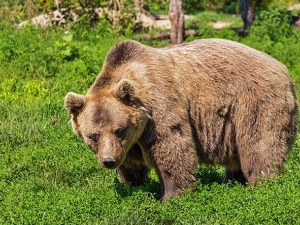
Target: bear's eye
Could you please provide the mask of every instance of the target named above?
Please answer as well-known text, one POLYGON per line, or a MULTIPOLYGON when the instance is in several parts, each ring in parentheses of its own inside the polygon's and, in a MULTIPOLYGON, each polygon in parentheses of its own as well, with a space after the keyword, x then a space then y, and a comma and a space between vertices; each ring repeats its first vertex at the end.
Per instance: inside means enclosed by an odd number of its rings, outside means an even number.
POLYGON ((89 134, 88 138, 95 142, 97 142, 99 139, 99 134, 95 133, 94 133, 90 135, 89 134))
POLYGON ((122 138, 126 135, 127 129, 128 128, 120 128, 116 130, 115 133, 116 137, 121 138, 122 138))

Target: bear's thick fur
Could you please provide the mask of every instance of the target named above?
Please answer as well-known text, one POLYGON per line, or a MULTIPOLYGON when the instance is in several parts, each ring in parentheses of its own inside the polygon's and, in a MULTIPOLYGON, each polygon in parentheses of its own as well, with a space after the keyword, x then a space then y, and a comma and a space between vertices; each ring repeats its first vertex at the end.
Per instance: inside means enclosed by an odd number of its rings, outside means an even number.
POLYGON ((118 44, 109 51, 101 72, 85 96, 69 92, 65 99, 65 106, 72 116, 71 120, 74 132, 83 138, 95 153, 100 163, 105 167, 118 170, 123 183, 142 184, 147 176, 150 167, 154 167, 160 179, 163 198, 180 194, 183 188, 191 188, 194 182, 198 163, 223 165, 226 169, 226 180, 236 180, 253 184, 260 178, 272 177, 282 169, 288 150, 291 146, 295 137, 298 123, 298 108, 294 89, 286 67, 268 55, 238 43, 219 39, 207 39, 161 49, 152 48, 133 41, 126 41, 118 44))

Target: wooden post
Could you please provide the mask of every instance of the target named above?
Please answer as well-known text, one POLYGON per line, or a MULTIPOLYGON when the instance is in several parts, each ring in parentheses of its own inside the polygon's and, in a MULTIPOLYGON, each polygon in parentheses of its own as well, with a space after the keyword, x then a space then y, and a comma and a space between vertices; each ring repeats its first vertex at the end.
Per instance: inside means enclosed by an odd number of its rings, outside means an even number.
POLYGON ((169 17, 171 24, 171 36, 170 34, 172 44, 179 44, 183 42, 184 40, 184 15, 182 7, 182 0, 170 0, 169 7, 169 17))

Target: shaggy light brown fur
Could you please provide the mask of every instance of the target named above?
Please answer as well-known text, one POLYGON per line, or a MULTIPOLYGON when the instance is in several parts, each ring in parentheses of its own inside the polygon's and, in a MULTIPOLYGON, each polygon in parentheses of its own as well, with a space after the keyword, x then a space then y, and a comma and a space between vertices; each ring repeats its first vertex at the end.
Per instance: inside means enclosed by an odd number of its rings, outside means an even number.
POLYGON ((73 129, 94 151, 103 166, 117 169, 124 183, 141 184, 147 176, 149 168, 153 166, 156 170, 161 182, 163 198, 180 194, 183 188, 193 188, 198 163, 219 164, 226 167, 226 180, 236 180, 253 184, 259 179, 265 177, 272 177, 281 170, 288 150, 293 142, 296 133, 298 117, 298 108, 293 85, 290 80, 286 67, 268 55, 238 43, 219 39, 207 39, 161 49, 150 48, 133 41, 122 42, 110 50, 101 72, 85 96, 69 93, 65 99, 65 106, 71 114, 73 129))

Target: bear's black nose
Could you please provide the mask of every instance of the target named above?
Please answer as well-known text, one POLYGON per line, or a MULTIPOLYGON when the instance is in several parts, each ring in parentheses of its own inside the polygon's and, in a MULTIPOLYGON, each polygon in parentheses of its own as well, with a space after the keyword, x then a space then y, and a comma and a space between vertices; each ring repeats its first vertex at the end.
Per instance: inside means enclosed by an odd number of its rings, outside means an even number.
POLYGON ((113 157, 109 156, 108 157, 104 157, 103 159, 103 163, 106 168, 114 168, 115 164, 116 166, 116 161, 113 157))

